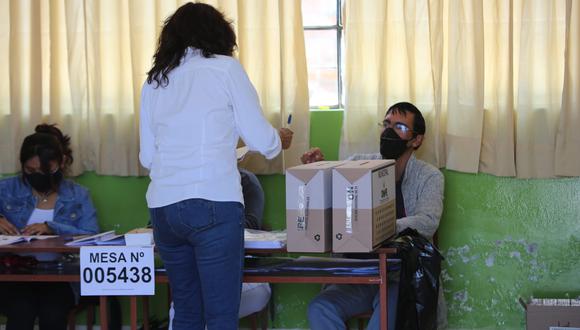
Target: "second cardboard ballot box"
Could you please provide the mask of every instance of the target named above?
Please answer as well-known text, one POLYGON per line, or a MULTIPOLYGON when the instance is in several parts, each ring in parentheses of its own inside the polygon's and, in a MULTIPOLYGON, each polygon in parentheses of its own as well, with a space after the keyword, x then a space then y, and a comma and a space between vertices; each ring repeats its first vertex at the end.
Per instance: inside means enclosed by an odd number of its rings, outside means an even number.
POLYGON ((330 252, 332 245, 331 230, 332 200, 332 169, 345 162, 335 161, 321 161, 313 163, 301 165, 290 168, 286 171, 286 212, 287 246, 288 252, 330 252))
POLYGON ((332 188, 333 214, 332 219, 333 237, 332 248, 333 252, 370 252, 396 233, 396 208, 395 162, 391 160, 360 160, 358 161, 349 161, 333 169, 332 182, 332 188))

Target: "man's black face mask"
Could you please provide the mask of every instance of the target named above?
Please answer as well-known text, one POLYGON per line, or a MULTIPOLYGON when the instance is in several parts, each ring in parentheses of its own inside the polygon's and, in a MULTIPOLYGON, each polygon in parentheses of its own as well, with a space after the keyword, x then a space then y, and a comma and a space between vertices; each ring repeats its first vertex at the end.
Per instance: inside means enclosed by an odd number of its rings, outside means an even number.
POLYGON ((398 159, 407 149, 407 143, 411 140, 404 140, 396 133, 394 129, 389 127, 385 129, 381 135, 380 140, 380 152, 384 160, 385 159, 398 159))
POLYGON ((52 190, 56 190, 60 184, 63 179, 63 174, 61 170, 57 170, 56 172, 50 174, 38 173, 23 173, 24 177, 30 186, 40 193, 46 193, 52 190))

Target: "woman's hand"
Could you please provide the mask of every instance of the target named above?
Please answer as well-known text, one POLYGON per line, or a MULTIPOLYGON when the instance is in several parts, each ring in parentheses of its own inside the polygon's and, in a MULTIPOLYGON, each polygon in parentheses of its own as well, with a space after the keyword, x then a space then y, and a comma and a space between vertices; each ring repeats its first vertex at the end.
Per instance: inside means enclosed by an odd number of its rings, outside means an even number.
POLYGON ((287 128, 279 128, 279 133, 283 150, 287 150, 291 145, 292 140, 293 136, 293 131, 287 128))
POLYGON ((25 235, 49 235, 54 233, 46 223, 36 223, 27 226, 23 229, 22 234, 25 235))
POLYGON ((7 235, 19 235, 20 233, 17 228, 4 217, 0 215, 0 234, 7 235))

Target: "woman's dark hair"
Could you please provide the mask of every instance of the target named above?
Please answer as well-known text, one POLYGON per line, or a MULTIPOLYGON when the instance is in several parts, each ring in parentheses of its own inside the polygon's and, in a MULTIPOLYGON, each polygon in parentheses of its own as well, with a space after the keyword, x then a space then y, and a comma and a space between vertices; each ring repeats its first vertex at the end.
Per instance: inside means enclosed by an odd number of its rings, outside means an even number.
POLYGON ((23 141, 20 152, 20 160, 22 171, 26 161, 38 155, 41 166, 41 170, 45 173, 50 173, 50 162, 55 161, 60 165, 62 173, 67 173, 73 161, 72 151, 70 147, 70 137, 64 134, 53 124, 41 124, 36 126, 35 133, 28 136, 23 141))
POLYGON ((199 49, 204 57, 209 58, 217 54, 221 55, 232 56, 236 45, 236 36, 230 22, 226 20, 223 14, 212 6, 206 4, 189 2, 177 9, 175 13, 166 19, 159 38, 157 49, 153 57, 153 66, 148 73, 147 83, 157 82, 157 86, 165 86, 169 84, 168 74, 178 66, 188 47, 193 47, 199 49))

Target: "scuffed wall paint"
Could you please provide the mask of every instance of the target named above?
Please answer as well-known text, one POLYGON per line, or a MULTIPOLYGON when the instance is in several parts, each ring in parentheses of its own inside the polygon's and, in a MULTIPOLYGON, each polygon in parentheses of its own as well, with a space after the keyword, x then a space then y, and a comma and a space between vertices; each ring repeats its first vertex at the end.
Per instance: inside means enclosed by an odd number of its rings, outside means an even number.
POLYGON ((440 230, 440 246, 445 257, 443 275, 443 285, 449 309, 448 317, 450 328, 478 329, 483 328, 510 329, 525 329, 524 311, 517 301, 519 297, 541 296, 552 297, 574 297, 580 294, 580 282, 578 276, 580 269, 580 179, 526 180, 507 178, 499 178, 487 175, 474 175, 445 171, 446 182, 445 209, 440 230))

